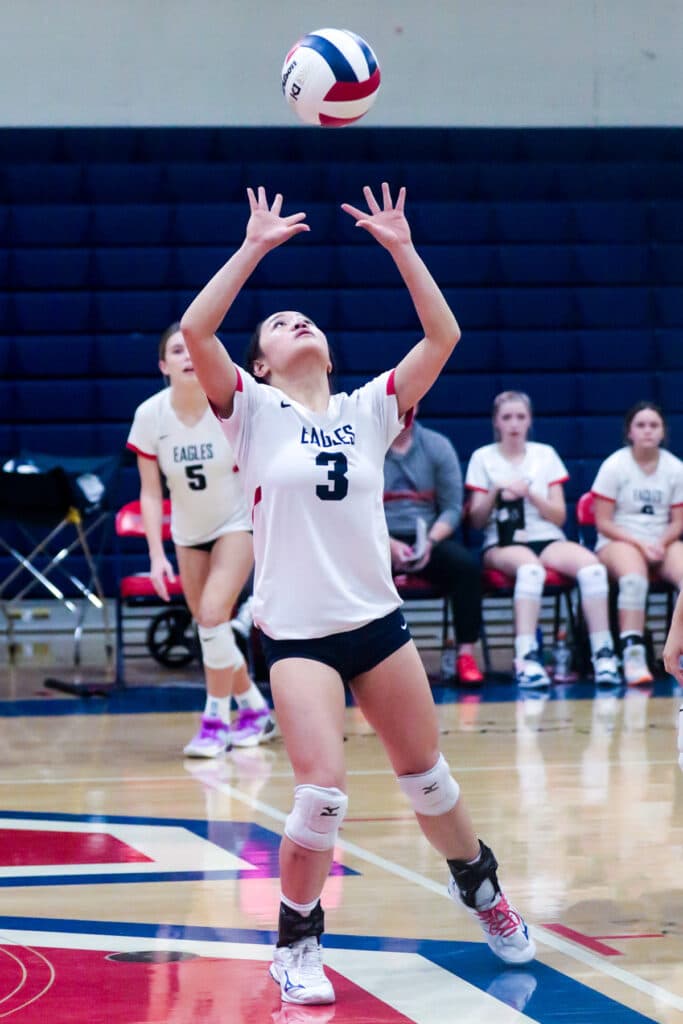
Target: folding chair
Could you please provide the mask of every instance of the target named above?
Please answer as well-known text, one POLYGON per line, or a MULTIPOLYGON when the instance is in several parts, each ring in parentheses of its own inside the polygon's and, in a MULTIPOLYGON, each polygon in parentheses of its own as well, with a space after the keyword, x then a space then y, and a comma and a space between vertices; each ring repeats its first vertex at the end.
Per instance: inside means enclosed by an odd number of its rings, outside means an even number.
MULTIPOLYGON (((648 596, 646 607, 646 620, 654 617, 653 603, 649 599, 654 595, 663 595, 665 611, 663 626, 660 630, 662 642, 668 631, 672 618, 676 593, 676 588, 667 581, 661 578, 655 568, 650 567, 648 596)), ((593 492, 586 492, 579 497, 576 506, 576 514, 578 537, 580 543, 587 547, 593 547, 590 543, 589 531, 595 528, 594 497, 593 492)), ((610 587, 610 624, 615 644, 615 650, 619 650, 619 633, 617 603, 616 605, 618 587, 611 580, 610 587)), ((646 629, 645 642, 650 667, 655 669, 654 642, 652 630, 646 629)))
MULTIPOLYGON (((561 624, 562 603, 564 603, 572 638, 577 638, 578 627, 571 600, 571 596, 576 581, 551 569, 546 569, 546 576, 543 593, 544 597, 553 598, 553 640, 556 636, 561 624)), ((484 568, 482 572, 482 598, 513 599, 515 582, 514 578, 498 570, 484 568)), ((484 663, 487 674, 492 671, 489 635, 484 615, 482 615, 481 639, 484 663)))
POLYGON ((451 621, 449 599, 447 593, 440 587, 416 573, 405 573, 395 575, 393 580, 400 597, 406 602, 419 601, 426 601, 441 602, 441 652, 446 648, 451 621))
MULTIPOLYGON (((165 667, 182 667, 192 662, 198 654, 192 616, 186 605, 179 576, 167 583, 170 599, 168 606, 156 595, 149 572, 122 576, 119 581, 116 605, 116 633, 117 645, 116 674, 119 685, 125 686, 125 658, 152 657, 165 667), (126 625, 132 627, 128 632, 132 632, 137 623, 139 633, 143 619, 145 623, 145 641, 130 639, 126 634, 126 625), (149 608, 163 605, 163 610, 149 620, 149 608)), ((120 508, 115 517, 115 531, 118 538, 145 538, 140 502, 134 500, 120 508)), ((171 539, 170 524, 171 504, 169 499, 164 499, 162 509, 162 540, 168 543, 171 539)))
POLYGON ((73 658, 75 666, 80 664, 83 626, 89 606, 102 612, 107 663, 111 661, 113 650, 107 607, 98 573, 98 564, 106 538, 106 523, 110 515, 105 506, 106 490, 118 466, 118 459, 107 457, 99 460, 74 458, 58 459, 54 456, 22 455, 6 463, 0 474, 0 547, 16 564, 0 582, 0 607, 6 622, 11 657, 16 648, 13 625, 19 602, 39 586, 76 618, 73 634, 73 658), (100 528, 99 549, 93 554, 88 538, 100 528), (87 572, 85 578, 78 577, 79 566, 74 564, 79 555, 84 559, 87 572), (79 606, 70 595, 75 591, 82 600, 79 606))

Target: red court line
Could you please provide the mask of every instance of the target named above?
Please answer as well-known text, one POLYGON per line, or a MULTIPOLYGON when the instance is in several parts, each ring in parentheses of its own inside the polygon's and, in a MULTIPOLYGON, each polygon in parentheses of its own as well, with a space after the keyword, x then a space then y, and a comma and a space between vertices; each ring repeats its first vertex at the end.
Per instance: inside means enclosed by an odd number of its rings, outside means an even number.
POLYGON ((599 941, 594 937, 585 935, 562 924, 544 924, 543 927, 575 942, 585 947, 598 954, 606 956, 613 956, 624 955, 619 951, 599 941))

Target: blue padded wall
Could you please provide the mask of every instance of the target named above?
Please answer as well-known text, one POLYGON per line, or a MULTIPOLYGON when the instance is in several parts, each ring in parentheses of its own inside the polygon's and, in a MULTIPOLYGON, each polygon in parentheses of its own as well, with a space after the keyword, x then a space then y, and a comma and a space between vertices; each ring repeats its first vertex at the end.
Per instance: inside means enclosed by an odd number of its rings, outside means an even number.
MULTIPOLYGON (((536 407, 535 438, 554 444, 571 469, 570 501, 590 485, 598 462, 620 444, 621 419, 628 404, 641 398, 660 402, 674 418, 672 449, 683 454, 683 431, 677 424, 683 374, 683 131, 674 129, 354 129, 342 133, 288 129, 0 129, 0 458, 24 449, 91 455, 121 451, 135 404, 161 386, 156 357, 157 338, 241 240, 248 213, 244 188, 261 184, 285 194, 285 211, 307 210, 311 231, 268 257, 234 307, 220 335, 239 360, 255 322, 277 308, 300 308, 320 321, 333 346, 340 383, 349 387, 394 364, 419 337, 418 321, 392 260, 339 208, 343 200, 362 206, 362 185, 407 184, 409 218, 417 246, 450 300, 463 329, 463 340, 420 411, 423 421, 451 437, 465 465, 472 449, 491 440, 490 401, 504 387, 527 391, 536 407)), ((125 470, 115 501, 135 496, 136 471, 125 470)))

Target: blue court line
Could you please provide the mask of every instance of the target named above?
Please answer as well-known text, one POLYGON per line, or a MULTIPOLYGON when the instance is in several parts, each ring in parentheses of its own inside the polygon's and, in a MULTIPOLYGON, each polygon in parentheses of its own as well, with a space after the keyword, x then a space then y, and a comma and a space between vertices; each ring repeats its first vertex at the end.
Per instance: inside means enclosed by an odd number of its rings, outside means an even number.
MULTIPOLYGON (((95 696, 88 698, 54 698, 48 695, 18 700, 0 700, 0 717, 41 717, 73 715, 134 714, 175 711, 186 712, 203 710, 205 700, 204 689, 195 685, 175 685, 142 686, 113 691, 106 697, 95 696)), ((483 703, 502 703, 515 701, 530 694, 547 693, 548 701, 569 700, 589 700, 595 698, 596 688, 592 682, 579 681, 575 683, 552 686, 546 691, 521 691, 512 682, 488 681, 482 686, 474 688, 446 686, 433 681, 432 690, 436 704, 460 703, 467 700, 477 700, 483 703)), ((671 676, 655 680, 651 697, 681 696, 681 689, 671 676)), ((626 691, 625 685, 613 689, 616 696, 623 697, 626 691)), ((261 690, 268 696, 268 688, 264 683, 261 690)), ((351 705, 351 699, 347 695, 347 706, 351 705)), ((605 688, 601 688, 600 693, 608 692, 605 688)))
MULTIPOLYGON (((633 1010, 556 970, 536 961, 517 967, 502 966, 483 943, 325 934, 324 943, 327 948, 412 953, 419 955, 542 1024, 657 1024, 656 1020, 633 1010)), ((10 930, 72 934, 78 933, 159 939, 272 945, 277 939, 274 931, 243 929, 226 929, 181 925, 163 925, 7 916, 0 916, 0 944, 3 929, 10 930)), ((453 1007, 455 1020, 458 1007, 453 1007)))

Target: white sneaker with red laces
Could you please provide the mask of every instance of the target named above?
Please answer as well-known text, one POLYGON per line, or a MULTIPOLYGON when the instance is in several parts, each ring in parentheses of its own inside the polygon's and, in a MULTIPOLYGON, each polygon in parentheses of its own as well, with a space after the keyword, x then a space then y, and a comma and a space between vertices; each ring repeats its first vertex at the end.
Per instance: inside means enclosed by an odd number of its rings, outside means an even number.
POLYGON ((526 963, 534 958, 536 953, 536 946, 529 934, 528 927, 521 916, 508 902, 503 893, 499 893, 493 906, 486 910, 478 910, 465 905, 462 900, 455 880, 451 878, 448 889, 449 894, 454 901, 465 907, 469 914, 476 919, 483 931, 490 949, 503 961, 510 964, 526 963))
POLYGON ((282 1002, 301 1004, 329 1004, 335 1001, 334 989, 324 973, 322 957, 322 947, 315 937, 310 936, 299 940, 288 946, 276 947, 269 970, 271 977, 280 984, 282 1002))

